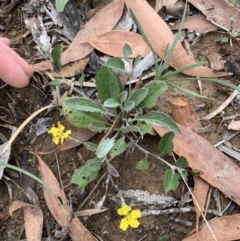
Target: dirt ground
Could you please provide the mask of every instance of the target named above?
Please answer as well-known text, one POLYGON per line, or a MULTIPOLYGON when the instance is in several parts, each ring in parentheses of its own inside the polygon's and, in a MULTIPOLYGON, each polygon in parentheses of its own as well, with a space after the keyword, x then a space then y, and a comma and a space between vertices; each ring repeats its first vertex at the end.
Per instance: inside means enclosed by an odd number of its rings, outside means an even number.
MULTIPOLYGON (((167 168, 164 164, 153 158, 149 157, 150 169, 143 171, 136 170, 136 164, 145 154, 136 150, 125 160, 123 155, 115 158, 112 164, 119 171, 120 177, 115 179, 113 183, 109 184, 108 196, 103 206, 109 209, 105 212, 90 216, 80 217, 80 219, 90 232, 105 241, 135 241, 139 240, 150 241, 156 241, 160 237, 168 235, 170 241, 180 241, 194 228, 195 220, 195 213, 178 214, 174 217, 194 223, 192 227, 188 227, 170 220, 171 215, 149 216, 141 218, 141 226, 136 229, 128 229, 125 233, 119 229, 120 218, 116 211, 119 206, 111 197, 116 194, 115 184, 122 190, 142 190, 171 196, 173 193, 165 194, 163 187, 164 174, 167 168)), ((16 89, 1 83, 0 94, 0 125, 1 143, 5 142, 3 138, 9 139, 11 131, 3 125, 7 124, 18 127, 30 114, 52 101, 51 88, 47 83, 47 78, 36 74, 29 85, 23 89, 16 89), (9 105, 16 111, 16 117, 11 113, 9 105)), ((23 214, 21 210, 16 211, 11 218, 8 213, 10 204, 15 200, 25 200, 25 196, 21 188, 28 182, 17 173, 9 170, 5 173, 11 180, 4 179, 0 180, 0 241, 21 240, 25 239, 23 214)), ((89 185, 84 194, 80 196, 78 186, 70 183, 73 171, 94 155, 83 147, 77 147, 73 149, 57 153, 57 158, 59 163, 62 182, 66 196, 70 193, 76 198, 76 203, 73 203, 73 211, 76 211, 100 179, 106 170, 102 170, 98 178, 89 185)), ((9 16, 0 17, 0 35, 12 39, 12 48, 18 52, 23 58, 30 62, 35 61, 36 53, 30 34, 24 36, 26 30, 22 20, 21 3, 12 10, 9 16)), ((29 125, 21 133, 13 144, 11 157, 9 163, 29 168, 37 174, 37 165, 34 157, 28 153, 29 149, 37 152, 51 150, 55 148, 50 136, 46 134, 36 137, 29 134, 29 125)), ((224 91, 212 83, 203 84, 203 94, 214 99, 208 100, 188 96, 170 88, 158 101, 156 108, 170 115, 170 103, 180 97, 186 97, 195 108, 202 104, 206 106, 197 112, 200 117, 216 109, 229 95, 231 91, 224 91)), ((218 40, 224 34, 215 32, 206 34, 192 49, 195 59, 199 61, 206 59, 206 55, 210 52, 224 53, 223 58, 239 65, 240 43, 234 39, 232 48, 229 44, 220 44, 218 40)), ((214 145, 221 140, 229 121, 220 125, 222 116, 227 116, 239 113, 239 103, 235 102, 225 109, 223 114, 210 121, 211 131, 206 134, 208 140, 214 145)), ((43 238, 48 237, 47 228, 52 232, 59 228, 46 206, 42 192, 42 187, 38 185, 36 190, 44 215, 43 238)), ((90 209, 102 198, 105 192, 105 179, 103 178, 96 189, 80 210, 90 209)), ((159 140, 159 136, 153 136, 149 135, 138 143, 150 152, 157 153, 157 147, 159 140)), ((59 177, 55 153, 41 156, 59 180, 59 177)), ((37 117, 33 120, 34 124, 39 117, 52 117, 54 124, 60 120, 64 125, 69 126, 57 108, 49 113, 37 117)), ((96 1, 94 10, 86 9, 87 19, 109 2, 105 1, 96 1)), ((182 82, 181 85, 189 89, 197 92, 199 88, 196 82, 182 82)), ((240 148, 239 136, 236 136, 231 142, 235 147, 240 148)), ((225 80, 238 85, 240 78, 229 77, 225 80)), ((90 140, 96 143, 101 139, 100 134, 90 140)), ((65 240, 71 240, 68 236, 65 240)), ((236 206, 235 212, 239 211, 236 206)))

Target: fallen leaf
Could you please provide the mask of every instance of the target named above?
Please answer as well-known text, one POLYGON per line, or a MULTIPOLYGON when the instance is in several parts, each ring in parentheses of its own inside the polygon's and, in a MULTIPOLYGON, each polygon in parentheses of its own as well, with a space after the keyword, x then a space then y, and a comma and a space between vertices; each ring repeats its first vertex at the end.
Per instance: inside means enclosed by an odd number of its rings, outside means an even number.
POLYGON ((32 65, 33 68, 35 72, 42 72, 51 70, 51 72, 50 72, 53 77, 64 77, 66 78, 75 76, 83 72, 89 60, 89 58, 84 58, 86 59, 82 59, 75 62, 70 63, 61 67, 59 72, 54 71, 51 62, 47 62, 47 61, 39 63, 32 65))
MULTIPOLYGON (((151 7, 145 0, 141 0, 137 1, 133 0, 124 0, 129 10, 131 8, 148 39, 154 50, 162 59, 166 55, 166 51, 167 47, 172 45, 175 37, 169 27, 159 16, 151 7)), ((174 50, 171 58, 169 62, 169 65, 176 69, 184 66, 188 66, 197 63, 193 59, 188 56, 185 50, 182 46, 180 42, 178 42, 174 50)), ((203 66, 199 66, 183 72, 185 74, 193 76, 204 77, 214 77, 225 76, 229 74, 225 72, 215 72, 209 68, 203 66)))
MULTIPOLYGON (((180 156, 184 156, 188 161, 189 165, 192 169, 196 169, 202 172, 201 178, 207 182, 214 187, 217 188, 232 200, 240 205, 240 171, 239 167, 220 151, 209 143, 208 141, 195 133, 189 129, 180 125, 178 125, 182 134, 176 134, 173 140, 174 148, 174 152, 180 156)), ((154 125, 153 127, 156 132, 161 136, 170 131, 166 128, 154 125)))
POLYGON ((88 129, 78 129, 73 127, 72 129, 71 127, 72 133, 72 138, 78 140, 79 142, 72 140, 68 140, 62 144, 60 148, 59 147, 59 151, 71 149, 77 146, 82 145, 80 144, 87 141, 97 134, 97 132, 94 132, 88 129))
POLYGON ((70 228, 68 233, 73 241, 96 241, 96 240, 80 221, 77 217, 73 215, 72 221, 71 218, 71 211, 68 205, 68 201, 63 190, 61 189, 57 180, 49 168, 45 163, 38 154, 32 153, 37 157, 39 165, 39 170, 42 180, 51 188, 52 192, 51 192, 44 187, 43 190, 46 203, 51 213, 57 222, 62 228, 66 228, 70 223, 70 228), (52 194, 55 194, 61 201, 61 206, 58 199, 52 194))
MULTIPOLYGON (((240 238, 240 225, 239 227, 240 219, 240 214, 235 214, 235 215, 220 217, 213 219, 209 221, 208 222, 215 236, 217 241, 226 241, 239 240, 240 238)), ((199 233, 199 237, 201 241, 210 241, 214 240, 212 235, 209 230, 209 229, 206 224, 207 223, 204 223, 199 233)), ((194 234, 184 239, 183 241, 196 241, 197 239, 196 234, 194 234)))
POLYGON ((9 213, 11 217, 13 213, 13 212, 21 208, 23 208, 24 212, 24 219, 25 233, 28 241, 41 241, 42 236, 43 220, 43 215, 42 211, 38 206, 31 204, 26 203, 21 201, 14 201, 9 208, 9 213))
POLYGON ((62 53, 61 60, 62 65, 81 59, 87 56, 93 49, 91 45, 87 43, 81 43, 81 41, 88 38, 93 35, 95 35, 112 30, 119 20, 122 14, 124 6, 124 0, 114 0, 107 5, 103 8, 90 19, 78 33, 75 37, 72 42, 69 46, 67 50, 62 53))
POLYGON ((228 130, 234 130, 239 131, 240 129, 240 121, 236 121, 232 120, 229 124, 228 126, 228 130))
MULTIPOLYGON (((219 28, 218 27, 209 22, 204 16, 205 15, 193 15, 195 16, 190 16, 186 17, 183 25, 182 29, 188 29, 188 32, 193 31, 193 30, 197 33, 204 33, 208 31, 215 31, 219 28)), ((176 22, 173 26, 170 26, 171 30, 178 30, 180 26, 180 22, 176 22)))
MULTIPOLYGON (((228 5, 225 1, 219 0, 207 0, 204 4, 202 0, 189 0, 188 2, 192 4, 195 7, 201 12, 210 20, 210 19, 220 25, 222 25, 228 28, 228 29, 232 29, 232 22, 230 18, 232 16, 233 8, 232 6, 228 5)), ((234 19, 238 19, 240 12, 238 8, 236 8, 234 12, 234 19)), ((240 31, 240 22, 236 20, 236 32, 240 31)))
POLYGON ((225 69, 224 68, 224 66, 226 62, 226 60, 223 60, 221 55, 220 54, 216 52, 213 52, 208 55, 207 56, 208 59, 210 63, 210 65, 212 69, 217 71, 225 69))
MULTIPOLYGON (((194 128, 202 127, 201 122, 198 120, 197 115, 193 107, 189 103, 187 99, 185 98, 179 98, 171 104, 171 108, 174 120, 178 123, 182 125, 191 129, 194 128)), ((196 215, 196 231, 198 232, 199 223, 199 219, 201 215, 201 212, 205 209, 205 205, 210 185, 200 177, 196 176, 194 176, 194 185, 193 194, 196 200, 198 205, 197 206, 195 200, 194 203, 196 215)), ((199 136, 205 137, 204 133, 199 136)))
POLYGON ((145 57, 150 51, 148 44, 147 44, 142 36, 136 33, 123 31, 114 30, 97 35, 84 40, 80 43, 87 42, 90 44, 96 49, 108 55, 116 57, 124 57, 123 54, 123 48, 126 43, 130 46, 132 50, 132 54, 129 56, 134 59, 137 55, 142 55, 140 56, 145 57))

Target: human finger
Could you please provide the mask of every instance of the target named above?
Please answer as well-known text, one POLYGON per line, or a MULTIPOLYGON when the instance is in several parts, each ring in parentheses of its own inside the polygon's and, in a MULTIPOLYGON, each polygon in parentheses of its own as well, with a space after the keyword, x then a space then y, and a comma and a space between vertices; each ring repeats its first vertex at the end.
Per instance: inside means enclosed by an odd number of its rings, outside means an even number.
POLYGON ((1 79, 8 84, 14 87, 21 88, 25 87, 29 82, 29 78, 28 76, 23 69, 12 55, 4 48, 0 45, 0 79, 1 79))
POLYGON ((0 49, 3 48, 8 52, 8 54, 12 56, 18 64, 23 70, 25 73, 29 78, 32 77, 32 76, 34 72, 33 68, 22 58, 14 51, 9 47, 7 45, 0 41, 0 49))

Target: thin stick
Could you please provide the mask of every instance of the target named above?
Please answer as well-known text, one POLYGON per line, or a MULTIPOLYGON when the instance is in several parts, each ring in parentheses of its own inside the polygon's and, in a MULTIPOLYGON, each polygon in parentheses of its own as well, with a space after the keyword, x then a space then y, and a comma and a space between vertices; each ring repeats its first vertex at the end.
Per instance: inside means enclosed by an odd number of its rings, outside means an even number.
POLYGON ((0 154, 0 156, 9 148, 18 135, 27 124, 35 117, 40 113, 45 110, 51 107, 53 107, 52 103, 51 105, 46 106, 42 108, 35 112, 24 121, 18 128, 11 137, 8 142, 6 146, 5 146, 0 154))

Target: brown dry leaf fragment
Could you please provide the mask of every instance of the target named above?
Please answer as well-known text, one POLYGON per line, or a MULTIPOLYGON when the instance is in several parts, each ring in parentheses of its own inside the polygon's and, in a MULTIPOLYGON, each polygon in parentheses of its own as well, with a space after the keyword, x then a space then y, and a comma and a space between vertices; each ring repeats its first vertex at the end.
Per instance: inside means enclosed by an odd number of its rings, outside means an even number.
MULTIPOLYGON (((205 1, 199 0, 189 0, 188 2, 192 4, 194 6, 200 11, 208 18, 213 20, 220 25, 222 25, 226 27, 230 30, 232 29, 232 24, 230 18, 232 15, 233 7, 229 5, 224 1, 220 0, 208 0, 204 2, 205 1)), ((238 8, 236 8, 234 12, 234 19, 238 19, 240 12, 238 8)), ((236 21, 236 31, 240 31, 240 21, 236 21)))
MULTIPOLYGON (((196 169, 202 172, 201 178, 208 182, 212 186, 217 188, 221 191, 233 201, 240 205, 240 168, 227 157, 223 153, 213 146, 205 139, 201 137, 189 129, 180 125, 179 126, 181 133, 176 135, 173 140, 174 152, 180 156, 184 156, 188 161, 189 165, 192 169, 196 169)), ((166 128, 157 126, 153 126, 154 130, 161 136, 170 131, 166 128)))
POLYGON ((98 34, 112 30, 119 20, 122 14, 124 6, 124 0, 115 0, 111 2, 92 17, 77 34, 70 45, 67 50, 62 53, 61 60, 62 65, 81 59, 87 56, 93 49, 91 45, 87 43, 81 43, 81 41, 88 38, 93 35, 98 35, 98 34))
POLYGON ((189 103, 187 99, 185 98, 179 98, 172 103, 171 102, 171 107, 173 118, 176 122, 182 125, 191 129, 198 128, 202 127, 201 122, 198 120, 197 115, 193 107, 189 103))
POLYGON ((67 64, 60 68, 60 72, 59 73, 54 71, 52 74, 55 77, 64 77, 66 78, 75 76, 83 72, 89 60, 89 58, 85 58, 72 63, 67 64))
POLYGON ((68 205, 68 202, 64 192, 60 187, 58 181, 49 168, 45 163, 38 154, 32 153, 37 157, 39 164, 39 171, 41 175, 41 179, 50 187, 53 193, 46 189, 47 188, 43 188, 45 200, 48 207, 51 213, 59 225, 63 228, 67 227, 71 221, 70 228, 68 233, 73 241, 96 241, 96 240, 80 221, 77 217, 73 216, 72 221, 71 220, 71 211, 68 205), (61 201, 61 206, 53 194, 54 193, 61 201))
POLYGON ((148 44, 147 44, 142 36, 136 33, 132 32, 128 32, 124 31, 115 30, 96 35, 84 40, 80 43, 82 43, 86 42, 90 44, 96 49, 108 55, 116 57, 124 57, 123 54, 123 48, 126 43, 130 46, 132 50, 132 54, 129 57, 134 58, 138 55, 142 55, 140 56, 145 57, 150 51, 148 44))
POLYGON ((223 70, 224 68, 224 66, 226 62, 226 60, 223 60, 221 55, 219 53, 213 52, 208 55, 207 56, 208 60, 209 60, 211 68, 214 70, 218 71, 219 70, 223 70))
MULTIPOLYGON (((239 232, 240 226, 239 227, 240 220, 240 216, 239 214, 235 214, 235 215, 220 217, 213 219, 209 221, 208 222, 215 236, 217 241, 224 241, 239 240, 240 238, 240 230, 239 232)), ((209 230, 209 229, 205 223, 199 232, 199 236, 201 241, 212 241, 213 237, 209 230)), ((194 234, 184 239, 183 241, 196 241, 197 239, 196 234, 194 234)))
MULTIPOLYGON (((168 46, 171 46, 175 38, 172 32, 168 26, 158 15, 145 0, 137 0, 139 1, 131 0, 124 0, 129 10, 131 8, 148 39, 154 50, 161 58, 164 58, 168 46)), ((169 62, 169 65, 176 69, 184 66, 188 66, 197 63, 193 59, 189 57, 179 41, 178 42, 173 53, 171 58, 169 62)), ((204 77, 214 77, 225 76, 229 74, 225 72, 215 72, 209 68, 203 66, 199 66, 183 72, 185 74, 193 76, 204 77)))
POLYGON ((196 176, 193 177, 194 181, 194 185, 193 194, 198 204, 199 205, 197 206, 196 202, 194 201, 195 210, 196 214, 196 222, 195 229, 198 234, 199 230, 199 223, 201 215, 202 214, 205 208, 208 194, 210 186, 207 182, 200 177, 196 176), (198 206, 200 207, 200 211, 198 207, 198 206))
POLYGON ((71 129, 72 131, 72 135, 70 136, 74 139, 75 139, 81 142, 79 142, 72 140, 68 140, 63 143, 59 149, 59 151, 71 149, 77 146, 81 145, 82 142, 86 142, 87 141, 97 134, 97 132, 94 132, 88 129, 81 129, 72 127, 71 129))
POLYGON ((43 62, 42 62, 31 65, 33 68, 35 72, 40 72, 49 70, 53 70, 53 67, 51 62, 49 61, 45 61, 43 62))
MULTIPOLYGON (((202 127, 201 122, 198 120, 197 115, 195 111, 192 106, 193 105, 190 105, 187 99, 183 98, 179 98, 171 104, 171 107, 174 120, 178 123, 184 126, 192 129, 195 128, 202 127)), ((201 178, 199 177, 194 177, 194 185, 193 194, 198 204, 198 206, 196 204, 194 200, 194 204, 196 213, 196 230, 198 233, 199 219, 203 210, 204 210, 208 192, 210 187, 208 183, 201 178), (198 207, 199 206, 201 210, 201 212, 198 207)), ((203 137, 205 137, 205 135, 203 134, 199 134, 203 137)))
MULTIPOLYGON (((204 33, 207 31, 215 31, 219 28, 208 21, 206 19, 204 16, 205 15, 195 15, 193 16, 186 17, 184 22, 182 30, 183 29, 188 29, 188 33, 189 32, 194 30, 196 33, 202 34, 200 33, 204 33)), ((178 30, 180 26, 180 22, 178 22, 171 26, 169 27, 173 30, 178 30)))
POLYGON ((229 124, 228 126, 228 130, 234 130, 239 131, 240 129, 240 121, 236 121, 232 120, 229 124))
POLYGON ((30 204, 20 201, 14 201, 11 205, 9 209, 9 213, 11 217, 13 213, 13 212, 21 208, 23 208, 24 212, 24 219, 25 233, 28 241, 41 241, 42 236, 43 220, 43 215, 42 211, 38 206, 30 204))
POLYGON ((57 77, 64 77, 66 78, 74 76, 83 72, 89 60, 89 58, 85 58, 69 64, 65 65, 60 68, 60 72, 57 72, 53 71, 53 68, 52 63, 47 61, 39 63, 32 65, 33 68, 35 72, 42 72, 46 71, 51 70, 51 72, 52 76, 57 77))

